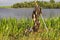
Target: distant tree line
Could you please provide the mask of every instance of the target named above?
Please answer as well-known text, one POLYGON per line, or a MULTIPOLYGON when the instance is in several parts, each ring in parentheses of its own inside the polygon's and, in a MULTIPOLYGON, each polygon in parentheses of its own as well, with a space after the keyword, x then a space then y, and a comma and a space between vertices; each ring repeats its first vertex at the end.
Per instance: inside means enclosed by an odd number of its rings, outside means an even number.
MULTIPOLYGON (((38 5, 42 7, 43 8, 60 8, 60 2, 55 2, 54 0, 50 0, 50 2, 41 1, 37 1, 38 5)), ((31 8, 35 6, 34 0, 33 2, 30 2, 18 3, 12 5, 12 8, 31 8)))

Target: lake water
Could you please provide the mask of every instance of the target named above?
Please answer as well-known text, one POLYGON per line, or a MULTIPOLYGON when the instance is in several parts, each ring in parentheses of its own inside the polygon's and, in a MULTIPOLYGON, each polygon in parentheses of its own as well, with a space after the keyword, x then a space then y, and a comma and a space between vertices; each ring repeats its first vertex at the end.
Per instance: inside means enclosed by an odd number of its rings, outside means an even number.
MULTIPOLYGON (((31 18, 32 13, 34 9, 32 8, 21 8, 17 9, 11 8, 5 9, 7 8, 0 8, 0 18, 4 17, 9 18, 7 17, 15 18, 13 17, 18 18, 22 18, 23 17, 27 18, 31 18)), ((60 9, 42 9, 42 14, 44 18, 48 18, 60 16, 60 9)))

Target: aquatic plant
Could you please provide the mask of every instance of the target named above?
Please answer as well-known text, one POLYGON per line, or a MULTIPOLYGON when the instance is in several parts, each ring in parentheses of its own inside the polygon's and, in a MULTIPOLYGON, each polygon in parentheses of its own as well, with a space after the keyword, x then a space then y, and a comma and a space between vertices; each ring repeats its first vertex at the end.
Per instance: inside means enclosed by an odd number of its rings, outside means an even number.
POLYGON ((40 20, 40 25, 39 32, 36 33, 36 34, 32 32, 33 33, 28 34, 30 35, 28 36, 23 35, 24 30, 28 27, 31 27, 33 26, 33 22, 32 19, 24 18, 20 19, 12 18, 1 18, 0 21, 0 40, 60 40, 60 17, 56 17, 58 18, 49 18, 45 19, 45 21, 47 25, 49 31, 47 33, 43 23, 41 17, 40 20), (29 25, 30 26, 28 26, 28 25, 29 25))

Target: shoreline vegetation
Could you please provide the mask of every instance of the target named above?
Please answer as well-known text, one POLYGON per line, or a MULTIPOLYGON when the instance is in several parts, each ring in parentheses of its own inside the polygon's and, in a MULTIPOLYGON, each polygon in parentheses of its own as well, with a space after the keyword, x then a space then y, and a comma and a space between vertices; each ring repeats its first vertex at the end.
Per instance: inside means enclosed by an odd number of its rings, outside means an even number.
MULTIPOLYGON (((59 9, 60 7, 60 2, 55 2, 57 3, 53 2, 55 3, 48 2, 44 2, 40 1, 42 2, 38 1, 37 0, 38 5, 43 8, 48 9, 59 9)), ((12 8, 31 8, 35 7, 34 1, 32 2, 30 2, 18 3, 12 5, 12 8)))
POLYGON ((9 19, 4 18, 0 19, 0 40, 60 40, 60 17, 55 17, 57 18, 51 18, 45 19, 45 23, 46 23, 49 31, 47 33, 43 23, 41 17, 40 20, 41 21, 40 24, 39 32, 35 34, 36 33, 31 33, 31 34, 27 32, 25 35, 24 30, 28 27, 32 27, 33 25, 33 21, 31 19, 27 19, 23 18, 18 20, 15 18, 7 18, 9 19))
MULTIPOLYGON (((59 9, 60 7, 60 2, 55 2, 54 0, 50 0, 50 2, 42 1, 37 1, 38 5, 45 9, 59 9)), ((0 8, 31 8, 35 7, 34 1, 30 2, 28 2, 16 3, 10 6, 0 6, 0 8)))
POLYGON ((13 8, 10 6, 0 6, 0 8, 13 8))

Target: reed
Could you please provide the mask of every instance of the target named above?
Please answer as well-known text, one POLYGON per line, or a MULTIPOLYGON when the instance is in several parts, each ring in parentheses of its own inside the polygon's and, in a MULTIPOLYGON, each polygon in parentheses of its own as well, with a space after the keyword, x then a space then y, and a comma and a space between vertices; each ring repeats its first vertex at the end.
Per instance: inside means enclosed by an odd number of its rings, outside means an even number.
POLYGON ((32 27, 33 25, 33 21, 30 19, 24 18, 20 19, 12 18, 1 18, 0 21, 0 40, 60 40, 60 17, 55 17, 57 18, 50 18, 44 19, 46 24, 47 24, 47 27, 49 31, 47 33, 43 23, 42 19, 40 17, 40 25, 39 32, 35 33, 33 33, 33 32, 27 35, 27 36, 23 34, 24 31, 27 27, 32 27), (29 25, 30 26, 28 26, 28 25, 29 25))

